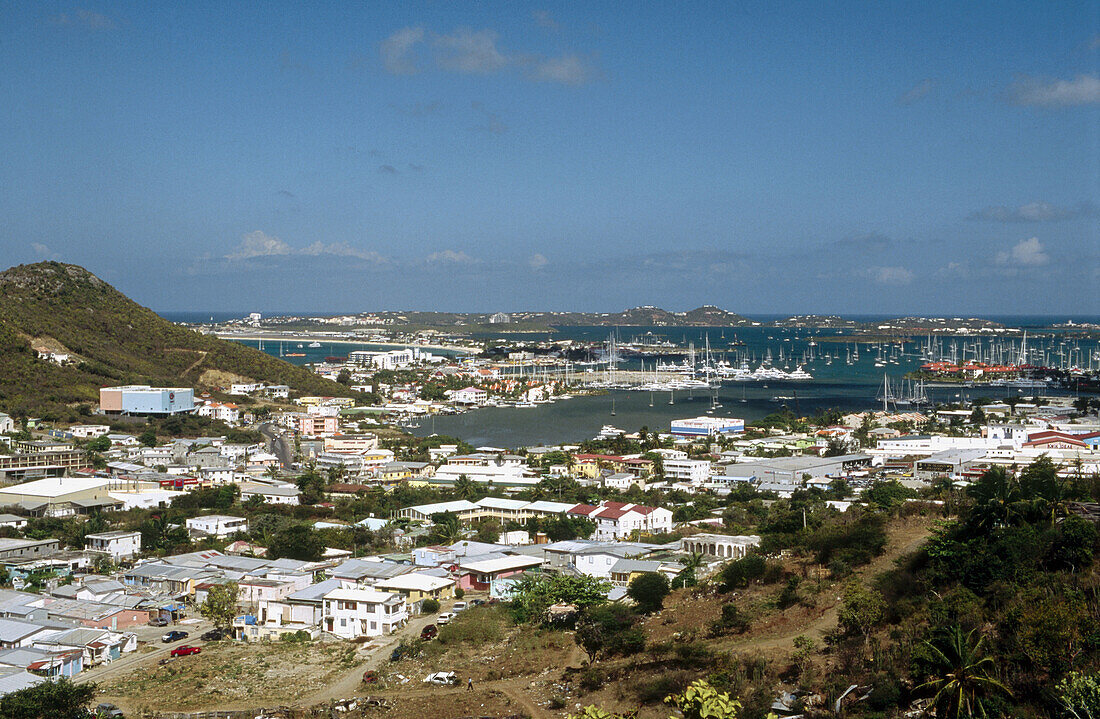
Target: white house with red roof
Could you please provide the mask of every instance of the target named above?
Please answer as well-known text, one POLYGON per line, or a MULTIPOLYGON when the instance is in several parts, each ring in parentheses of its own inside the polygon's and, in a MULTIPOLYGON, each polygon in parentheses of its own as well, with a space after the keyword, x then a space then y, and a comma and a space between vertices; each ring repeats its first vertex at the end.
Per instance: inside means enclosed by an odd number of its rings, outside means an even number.
POLYGON ((209 401, 196 410, 196 414, 216 420, 220 420, 233 425, 239 421, 240 414, 238 405, 231 403, 222 403, 214 401, 209 401))
POLYGON ((635 530, 643 534, 666 533, 672 531, 672 512, 663 508, 635 504, 610 501, 605 501, 598 505, 579 504, 568 510, 567 514, 586 518, 596 523, 596 529, 591 538, 602 541, 629 538, 635 530))

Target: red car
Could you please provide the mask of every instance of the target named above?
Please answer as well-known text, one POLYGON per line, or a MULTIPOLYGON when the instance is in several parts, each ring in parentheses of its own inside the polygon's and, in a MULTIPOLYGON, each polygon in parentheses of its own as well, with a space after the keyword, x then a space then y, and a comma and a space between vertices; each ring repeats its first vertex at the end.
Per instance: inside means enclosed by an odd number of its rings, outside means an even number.
POLYGON ((171 651, 171 656, 174 657, 186 656, 201 653, 201 647, 184 645, 176 648, 171 651))

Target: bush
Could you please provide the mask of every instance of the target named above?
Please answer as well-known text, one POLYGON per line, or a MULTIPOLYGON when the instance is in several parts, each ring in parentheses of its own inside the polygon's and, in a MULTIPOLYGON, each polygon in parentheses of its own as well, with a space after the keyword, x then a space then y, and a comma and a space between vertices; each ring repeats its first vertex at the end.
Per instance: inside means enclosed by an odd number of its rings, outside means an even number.
POLYGON ((464 590, 460 587, 457 587, 454 594, 456 599, 462 599, 465 594, 464 590))
POLYGON ((721 618, 712 624, 710 629, 711 635, 718 636, 729 632, 742 633, 749 629, 750 623, 748 619, 734 603, 725 603, 721 609, 721 618))
POLYGON ((723 591, 730 591, 748 586, 750 582, 763 577, 767 568, 765 559, 758 554, 749 554, 743 558, 727 563, 721 571, 721 587, 723 591))
POLYGON ((279 641, 287 643, 308 643, 312 638, 309 632, 304 630, 300 630, 295 632, 280 634, 279 641))
POLYGON ((421 604, 421 612, 424 614, 433 614, 439 611, 440 607, 440 603, 438 600, 431 598, 427 598, 421 604))
POLYGON ((662 610, 664 600, 670 590, 669 582, 665 576, 658 573, 652 572, 642 574, 636 577, 631 581, 627 590, 627 595, 631 598, 642 613, 649 614, 662 610))
POLYGON ((582 689, 589 692, 598 690, 603 686, 607 679, 606 673, 602 670, 593 666, 589 666, 580 673, 579 680, 579 684, 582 689))

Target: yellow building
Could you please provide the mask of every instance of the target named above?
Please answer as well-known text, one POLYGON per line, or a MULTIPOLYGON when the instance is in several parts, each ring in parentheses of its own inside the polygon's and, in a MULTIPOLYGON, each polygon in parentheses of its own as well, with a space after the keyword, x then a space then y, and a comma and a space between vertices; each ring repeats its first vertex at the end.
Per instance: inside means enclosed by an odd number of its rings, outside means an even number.
POLYGON ((373 586, 377 591, 397 593, 404 597, 411 610, 418 611, 422 601, 429 598, 441 601, 454 597, 455 584, 453 580, 421 573, 411 573, 398 576, 378 582, 373 586))

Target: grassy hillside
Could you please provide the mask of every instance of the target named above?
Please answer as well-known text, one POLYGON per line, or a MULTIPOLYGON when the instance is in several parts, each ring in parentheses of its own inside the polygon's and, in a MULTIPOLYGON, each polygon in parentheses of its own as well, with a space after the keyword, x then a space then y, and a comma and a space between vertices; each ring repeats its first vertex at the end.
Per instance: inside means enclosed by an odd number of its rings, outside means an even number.
POLYGON ((218 389, 213 383, 230 375, 289 386, 303 394, 348 395, 347 388, 254 349, 198 333, 172 323, 136 303, 82 267, 52 262, 16 266, 0 273, 0 403, 0 411, 31 414, 49 414, 63 411, 62 405, 98 401, 99 387, 127 383, 144 383, 162 386, 193 386, 199 389, 218 389), (37 358, 35 346, 73 353, 75 365, 60 367, 37 358))

